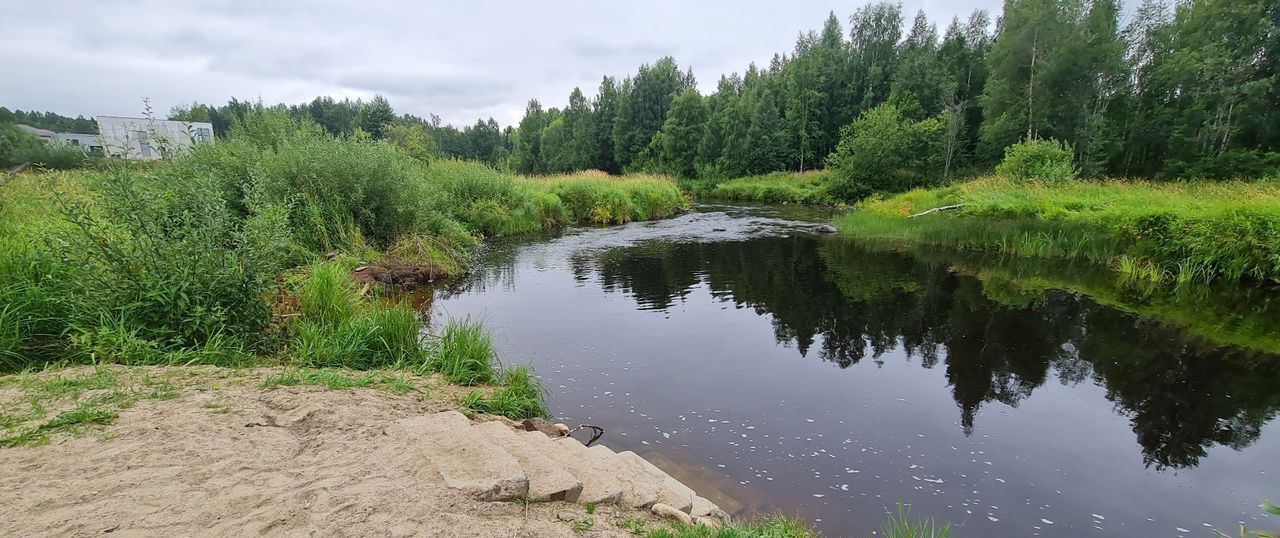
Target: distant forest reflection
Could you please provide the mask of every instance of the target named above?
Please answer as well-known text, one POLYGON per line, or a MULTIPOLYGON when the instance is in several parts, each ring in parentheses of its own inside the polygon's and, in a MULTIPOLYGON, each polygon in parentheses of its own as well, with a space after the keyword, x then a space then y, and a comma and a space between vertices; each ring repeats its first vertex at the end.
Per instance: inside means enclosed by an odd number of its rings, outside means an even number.
MULTIPOLYGON (((1011 260, 966 259, 955 254, 883 251, 836 238, 768 237, 731 242, 643 242, 636 245, 578 252, 570 257, 571 271, 580 282, 596 281, 607 291, 625 293, 645 310, 667 310, 700 285, 706 285, 717 298, 771 317, 776 340, 800 353, 846 368, 868 359, 881 364, 889 350, 900 350, 926 368, 944 368, 965 434, 971 434, 982 405, 994 401, 1016 407, 1050 379, 1067 386, 1092 382, 1104 387, 1117 412, 1129 417, 1146 465, 1163 469, 1195 466, 1215 444, 1240 449, 1252 444, 1280 407, 1280 359, 1268 352, 1278 313, 1250 290, 1202 292, 1199 296, 1173 298, 1147 297, 1115 288, 1112 276, 1095 269, 1011 260)), ((510 285, 510 260, 493 260, 468 286, 510 285)))

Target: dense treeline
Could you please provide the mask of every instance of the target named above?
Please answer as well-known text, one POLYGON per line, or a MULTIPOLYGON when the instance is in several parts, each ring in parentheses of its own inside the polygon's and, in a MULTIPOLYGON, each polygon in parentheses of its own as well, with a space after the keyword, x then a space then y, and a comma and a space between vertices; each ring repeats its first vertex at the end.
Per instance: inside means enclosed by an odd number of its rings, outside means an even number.
POLYGON ((1280 6, 1260 0, 1195 0, 1172 5, 1162 0, 1144 0, 1123 27, 1117 0, 1007 0, 995 25, 984 10, 951 21, 941 35, 922 10, 909 22, 898 4, 880 3, 859 8, 850 18, 847 32, 833 13, 818 32, 801 33, 791 54, 776 54, 766 69, 751 65, 744 74, 724 75, 711 95, 697 93, 692 74, 681 71, 673 58, 664 58, 619 83, 606 76, 593 102, 574 89, 568 108, 544 110, 535 99, 514 134, 513 166, 520 172, 541 173, 589 167, 612 171, 637 168, 689 177, 722 178, 823 167, 898 179, 872 188, 902 188, 964 172, 990 170, 1008 146, 1029 138, 1056 138, 1068 144, 1084 176, 1221 177, 1258 176, 1280 166, 1280 92, 1275 81, 1280 59, 1280 6))
POLYGON ((98 131, 96 121, 80 116, 73 118, 50 112, 11 110, 5 107, 0 107, 0 124, 21 124, 57 132, 86 133, 94 133, 98 131))
MULTIPOLYGON (((537 175, 588 169, 655 172, 712 180, 777 172, 832 168, 835 198, 854 199, 873 189, 898 190, 991 170, 1008 146, 1027 139, 1057 139, 1068 145, 1081 175, 1186 178, 1259 177, 1280 168, 1280 4, 1263 0, 1143 0, 1123 23, 1119 0, 1006 0, 998 19, 982 10, 951 20, 941 32, 922 10, 909 19, 898 4, 883 2, 860 7, 844 24, 833 12, 819 30, 800 33, 792 52, 775 54, 767 66, 722 76, 709 96, 698 92, 693 73, 666 56, 625 78, 603 77, 593 96, 575 87, 563 109, 531 100, 519 125, 502 128, 492 118, 458 129, 433 116, 398 115, 381 95, 369 101, 320 97, 301 105, 277 105, 296 120, 312 120, 334 136, 411 137, 426 151, 537 175)), ((222 106, 195 104, 174 108, 170 118, 211 122, 219 136, 258 104, 234 99, 222 106)), ((35 114, 31 123, 40 127, 80 120, 35 114)))
MULTIPOLYGON (((325 96, 300 105, 277 105, 273 107, 284 111, 295 121, 314 122, 331 135, 340 137, 405 138, 420 139, 425 151, 461 159, 482 161, 496 167, 505 167, 511 152, 511 127, 503 129, 492 117, 461 129, 445 124, 435 114, 427 119, 408 114, 396 115, 388 100, 379 95, 368 101, 344 99, 340 100, 325 96)), ((262 107, 262 103, 233 99, 221 107, 196 103, 175 107, 170 112, 169 119, 211 122, 216 136, 225 136, 231 125, 262 107)))

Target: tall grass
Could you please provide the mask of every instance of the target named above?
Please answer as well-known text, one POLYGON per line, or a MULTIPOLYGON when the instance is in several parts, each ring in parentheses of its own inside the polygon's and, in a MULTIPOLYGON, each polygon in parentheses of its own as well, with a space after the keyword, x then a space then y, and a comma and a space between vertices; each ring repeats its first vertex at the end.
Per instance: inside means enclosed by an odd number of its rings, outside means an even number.
POLYGON ((490 383, 496 380, 498 363, 497 351, 490 333, 482 322, 468 318, 460 319, 450 319, 430 348, 430 359, 425 363, 425 368, 443 374, 450 382, 465 385, 474 385, 490 383))
POLYGON ((384 305, 380 300, 365 300, 352 282, 348 267, 339 263, 325 263, 314 267, 310 276, 302 285, 299 304, 300 316, 292 325, 293 339, 291 353, 295 362, 314 367, 342 367, 356 369, 373 369, 420 362, 425 355, 419 331, 419 322, 412 308, 403 304, 384 305))
POLYGON ((1109 266, 1141 272, 1141 278, 1150 279, 1157 275, 1167 283, 1280 279, 1280 244, 1273 239, 1280 230, 1280 187, 1263 183, 1225 182, 1158 183, 1137 181, 1064 182, 1051 184, 986 178, 947 188, 915 190, 888 198, 867 200, 860 209, 837 220, 842 232, 857 237, 999 252, 1021 256, 1084 259, 1109 266), (930 208, 963 203, 961 210, 905 219, 910 215, 930 208))
POLYGON ((829 192, 830 173, 826 171, 812 171, 803 173, 791 173, 781 172, 734 179, 718 183, 704 194, 708 197, 719 200, 818 205, 836 205, 841 202, 829 192))
POLYGON ((569 222, 584 225, 607 225, 672 217, 688 209, 690 203, 681 193, 674 180, 664 176, 638 174, 616 177, 590 171, 580 173, 528 179, 524 182, 532 189, 550 193, 560 200, 565 210, 569 222))
POLYGON ((808 528, 802 520, 779 515, 767 517, 751 522, 732 522, 718 528, 700 525, 686 525, 678 524, 670 528, 660 529, 642 529, 637 533, 646 538, 816 538, 818 533, 808 528))

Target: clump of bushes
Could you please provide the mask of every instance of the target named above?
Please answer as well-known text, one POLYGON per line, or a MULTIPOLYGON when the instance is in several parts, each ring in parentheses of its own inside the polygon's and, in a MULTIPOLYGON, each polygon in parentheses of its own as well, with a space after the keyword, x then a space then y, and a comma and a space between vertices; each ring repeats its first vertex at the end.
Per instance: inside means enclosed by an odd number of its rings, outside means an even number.
POLYGON ((1070 147, 1063 142, 1053 139, 1031 139, 1005 148, 1004 160, 995 168, 998 175, 1018 181, 1036 181, 1055 183, 1076 179, 1078 172, 1073 163, 1073 153, 1070 147))
POLYGON ((21 130, 11 124, 0 124, 0 167, 10 167, 24 163, 28 163, 41 168, 64 170, 78 168, 84 165, 88 159, 81 147, 58 143, 46 143, 36 136, 21 130))
POLYGON ((841 137, 835 150, 827 159, 827 167, 832 172, 831 195, 847 202, 857 201, 872 191, 902 191, 934 183, 941 167, 939 159, 943 125, 940 120, 931 119, 915 122, 906 117, 894 104, 885 103, 866 112, 842 130, 841 137))

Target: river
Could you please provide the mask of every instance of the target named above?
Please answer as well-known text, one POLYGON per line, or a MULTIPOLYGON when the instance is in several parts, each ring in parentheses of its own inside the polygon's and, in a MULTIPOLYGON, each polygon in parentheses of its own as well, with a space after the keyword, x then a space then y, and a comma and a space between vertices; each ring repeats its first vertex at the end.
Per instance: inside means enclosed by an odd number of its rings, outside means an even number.
POLYGON ((495 244, 484 253, 474 274, 434 297, 432 322, 451 317, 481 317, 495 332, 505 362, 530 362, 550 390, 550 406, 559 421, 603 426, 605 445, 649 457, 739 514, 781 512, 804 516, 828 536, 871 535, 901 501, 916 515, 954 523, 957 536, 1210 536, 1212 527, 1233 533, 1239 521, 1254 527, 1280 527, 1257 507, 1264 498, 1280 502, 1280 364, 1272 290, 1187 293, 1167 297, 1117 288, 1114 276, 1096 268, 874 246, 809 231, 825 214, 797 208, 703 205, 679 218, 607 228, 572 229, 558 236, 495 244))

